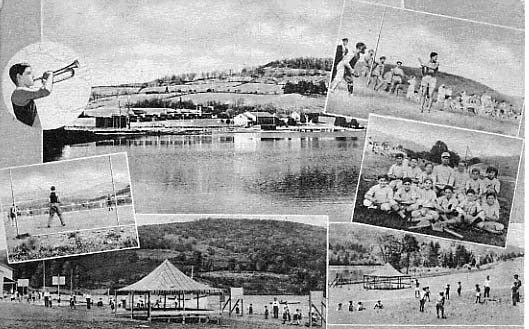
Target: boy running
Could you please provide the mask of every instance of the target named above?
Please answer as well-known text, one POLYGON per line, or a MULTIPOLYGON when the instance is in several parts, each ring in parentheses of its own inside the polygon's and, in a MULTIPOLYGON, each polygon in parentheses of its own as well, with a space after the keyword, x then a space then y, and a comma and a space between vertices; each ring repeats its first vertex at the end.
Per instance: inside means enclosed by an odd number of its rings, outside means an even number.
POLYGON ((51 186, 50 190, 51 190, 49 197, 49 217, 47 227, 50 228, 51 222, 55 214, 58 216, 62 226, 65 226, 60 208, 60 203, 59 198, 55 190, 55 186, 51 186))
POLYGON ((442 319, 446 319, 444 312, 445 297, 443 293, 444 292, 440 292, 437 301, 436 306, 436 310, 437 318, 440 318, 440 313, 442 319))

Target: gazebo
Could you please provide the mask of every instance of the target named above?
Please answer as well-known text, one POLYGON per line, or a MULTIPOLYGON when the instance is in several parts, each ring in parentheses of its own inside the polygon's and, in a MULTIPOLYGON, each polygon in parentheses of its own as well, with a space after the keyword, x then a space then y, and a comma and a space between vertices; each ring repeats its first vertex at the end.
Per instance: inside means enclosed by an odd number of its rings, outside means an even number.
POLYGON ((364 289, 387 289, 387 290, 408 288, 412 285, 410 284, 411 276, 407 275, 401 273, 397 270, 390 264, 386 262, 386 264, 371 274, 367 274, 363 275, 363 285, 364 289))
POLYGON ((167 260, 166 260, 146 276, 137 282, 126 287, 117 290, 116 297, 118 293, 125 292, 129 294, 130 308, 125 305, 125 309, 130 311, 130 318, 146 318, 150 321, 153 317, 158 318, 180 318, 184 319, 189 317, 200 318, 207 318, 216 311, 201 306, 200 301, 201 295, 216 295, 223 294, 222 289, 212 288, 205 284, 196 281, 184 274, 175 266, 167 260), (186 294, 196 296, 196 305, 186 305, 186 294), (146 303, 134 304, 134 296, 146 296, 146 303), (163 301, 157 300, 154 306, 151 300, 152 295, 163 296, 163 301), (167 302, 168 296, 175 296, 175 301, 172 306, 167 302))

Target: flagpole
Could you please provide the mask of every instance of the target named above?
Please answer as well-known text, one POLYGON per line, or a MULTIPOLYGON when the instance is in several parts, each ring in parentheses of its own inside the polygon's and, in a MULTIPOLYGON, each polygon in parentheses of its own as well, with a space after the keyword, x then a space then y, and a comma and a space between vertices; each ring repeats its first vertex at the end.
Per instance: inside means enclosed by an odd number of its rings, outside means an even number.
POLYGON ((382 30, 383 28, 385 17, 387 10, 387 6, 384 10, 378 35, 376 45, 375 51, 373 56, 372 63, 370 67, 369 75, 367 81, 367 85, 369 85, 371 78, 371 76, 373 69, 375 61, 376 61, 379 44, 380 39, 382 30))

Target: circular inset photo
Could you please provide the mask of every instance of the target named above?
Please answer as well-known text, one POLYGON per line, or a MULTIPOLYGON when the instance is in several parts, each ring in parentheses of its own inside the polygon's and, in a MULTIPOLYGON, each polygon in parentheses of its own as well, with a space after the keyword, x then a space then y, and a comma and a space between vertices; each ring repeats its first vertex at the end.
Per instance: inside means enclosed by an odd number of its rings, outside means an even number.
POLYGON ((32 44, 22 49, 13 56, 4 69, 2 77, 2 89, 7 109, 21 122, 31 127, 41 127, 45 130, 60 128, 72 124, 85 108, 88 103, 91 92, 91 77, 89 67, 84 59, 69 48, 61 44, 45 41, 32 44))

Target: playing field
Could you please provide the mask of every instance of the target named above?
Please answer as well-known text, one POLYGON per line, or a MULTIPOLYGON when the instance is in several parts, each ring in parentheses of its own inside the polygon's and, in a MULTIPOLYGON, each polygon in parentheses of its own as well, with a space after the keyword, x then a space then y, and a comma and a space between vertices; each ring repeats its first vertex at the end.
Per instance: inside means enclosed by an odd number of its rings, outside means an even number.
POLYGON ((431 302, 427 302, 424 314, 418 311, 419 301, 414 296, 414 288, 395 290, 364 290, 361 284, 339 286, 329 288, 329 323, 336 324, 408 324, 412 325, 431 324, 445 325, 449 324, 466 325, 523 325, 523 303, 516 306, 512 306, 510 288, 513 283, 513 274, 519 274, 523 283, 523 258, 513 260, 499 263, 487 270, 466 272, 419 279, 421 287, 429 286, 431 291, 431 302), (448 319, 437 319, 435 311, 435 299, 439 296, 439 292, 443 290, 447 283, 451 285, 450 298, 445 305, 445 313, 448 319), (487 275, 489 275, 492 283, 491 288, 491 299, 483 303, 475 303, 475 285, 479 283, 481 287, 487 275), (346 309, 350 300, 355 304, 361 300, 368 310, 350 312, 346 309), (373 306, 378 299, 385 307, 381 310, 374 310, 373 306), (462 284, 462 296, 457 296, 456 287, 459 280, 462 284), (338 303, 343 303, 343 311, 337 310, 338 303))
POLYGON ((79 329, 94 328, 101 329, 150 328, 154 329, 177 328, 200 329, 225 328, 244 329, 268 329, 285 328, 279 320, 267 320, 255 318, 233 318, 223 317, 220 324, 185 324, 161 322, 150 322, 146 321, 132 320, 125 318, 117 318, 112 315, 107 307, 99 308, 94 306, 90 311, 83 307, 78 306, 76 310, 72 310, 65 306, 59 307, 47 308, 37 305, 28 304, 25 302, 0 302, 0 329, 39 329, 58 328, 79 329))
MULTIPOLYGON (((28 234, 32 236, 53 234, 65 232, 107 227, 121 225, 130 225, 135 224, 135 216, 132 204, 126 206, 120 206, 117 210, 115 206, 110 212, 107 208, 101 208, 69 212, 63 212, 62 216, 66 225, 62 226, 56 214, 51 222, 50 228, 47 227, 49 215, 27 216, 18 216, 18 227, 19 235, 28 234)), ((5 220, 6 233, 8 237, 17 237, 16 227, 10 223, 8 219, 5 220)))
POLYGON ((484 116, 479 116, 468 113, 458 112, 440 111, 434 107, 431 113, 421 113, 419 105, 401 96, 389 95, 384 92, 376 92, 365 87, 365 83, 362 79, 355 81, 355 93, 350 97, 344 85, 340 85, 335 92, 329 92, 326 109, 326 113, 340 114, 357 118, 367 119, 370 113, 393 116, 402 118, 452 126, 499 133, 510 135, 517 135, 520 123, 520 121, 488 118, 484 116))

